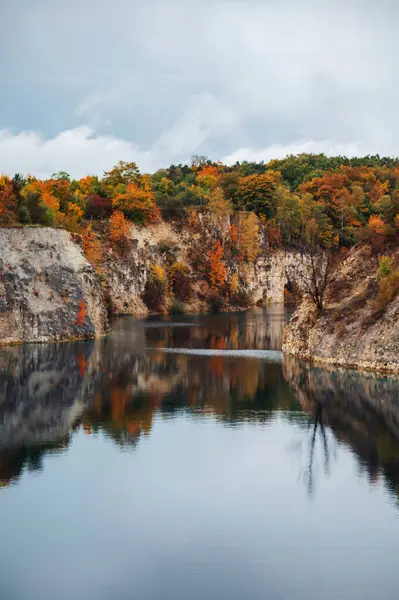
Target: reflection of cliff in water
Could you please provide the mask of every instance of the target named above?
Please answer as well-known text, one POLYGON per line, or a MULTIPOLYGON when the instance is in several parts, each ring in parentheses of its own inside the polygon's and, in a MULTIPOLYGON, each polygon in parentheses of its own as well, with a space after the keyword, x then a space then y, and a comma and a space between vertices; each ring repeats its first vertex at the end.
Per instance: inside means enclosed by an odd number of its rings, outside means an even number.
POLYGON ((155 349, 144 351, 148 338, 141 339, 140 334, 122 331, 115 336, 91 342, 81 342, 52 345, 30 345, 0 349, 0 481, 4 485, 20 476, 24 468, 40 470, 43 455, 49 452, 60 451, 68 447, 71 434, 80 424, 86 434, 90 435, 100 431, 120 446, 134 446, 141 437, 150 433, 154 416, 168 417, 181 411, 192 413, 211 413, 224 422, 233 423, 248 419, 262 421, 271 418, 271 412, 277 405, 289 409, 295 401, 282 375, 280 366, 252 359, 213 357, 200 358, 188 355, 168 355, 155 349))
POLYGON ((5 485, 19 478, 24 469, 40 470, 45 453, 63 451, 69 444, 73 432, 78 428, 90 436, 99 432, 126 448, 135 447, 142 437, 150 434, 154 418, 168 418, 177 414, 210 414, 225 425, 234 425, 244 421, 265 422, 273 419, 276 410, 284 411, 286 419, 297 419, 300 408, 312 415, 318 415, 318 431, 325 432, 319 425, 331 428, 337 439, 345 442, 353 449, 373 481, 381 472, 392 489, 399 489, 399 400, 397 396, 398 382, 391 379, 345 371, 332 371, 306 367, 292 359, 285 361, 283 366, 249 358, 163 353, 160 349, 166 347, 206 347, 220 350, 244 346, 255 347, 268 335, 267 330, 255 327, 257 320, 247 325, 252 333, 249 338, 241 318, 232 318, 230 326, 209 317, 209 323, 198 327, 153 326, 149 323, 125 326, 123 319, 116 324, 113 335, 102 340, 51 345, 32 345, 0 349, 0 481, 5 485))
POLYGON ((330 427, 338 441, 346 444, 352 449, 357 457, 362 470, 366 471, 372 484, 382 477, 389 489, 397 495, 399 491, 399 380, 396 378, 377 376, 371 373, 360 373, 352 370, 326 369, 307 365, 287 356, 283 364, 284 375, 292 388, 303 410, 313 415, 314 433, 317 427, 323 433, 322 427, 330 427))

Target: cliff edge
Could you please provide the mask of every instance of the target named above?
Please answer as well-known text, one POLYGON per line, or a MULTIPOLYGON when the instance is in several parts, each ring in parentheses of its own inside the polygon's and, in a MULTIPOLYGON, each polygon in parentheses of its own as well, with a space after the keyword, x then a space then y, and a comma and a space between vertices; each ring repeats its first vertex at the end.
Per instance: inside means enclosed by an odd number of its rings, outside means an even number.
MULTIPOLYGON (((327 296, 323 312, 319 313, 308 298, 304 299, 294 314, 284 333, 283 344, 284 353, 307 361, 352 367, 359 369, 399 373, 399 291, 396 286, 385 300, 380 291, 379 258, 372 253, 369 247, 363 246, 353 249, 339 267, 327 296)), ((392 260, 398 259, 393 255, 392 260)))
POLYGON ((79 244, 71 233, 61 229, 45 228, 0 228, 0 344, 16 344, 26 342, 46 342, 89 338, 104 334, 108 329, 108 318, 104 303, 101 282, 95 270, 86 260, 79 244))

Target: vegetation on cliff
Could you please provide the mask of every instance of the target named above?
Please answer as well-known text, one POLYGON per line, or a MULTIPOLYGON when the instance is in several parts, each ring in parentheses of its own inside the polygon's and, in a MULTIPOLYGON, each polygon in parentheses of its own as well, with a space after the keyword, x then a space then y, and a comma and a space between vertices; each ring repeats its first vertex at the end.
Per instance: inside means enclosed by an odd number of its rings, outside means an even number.
MULTIPOLYGON (((146 226, 159 222, 161 218, 174 221, 180 229, 197 241, 189 247, 186 263, 173 256, 173 248, 165 248, 162 277, 154 264, 145 294, 149 306, 162 308, 168 295, 180 303, 189 300, 192 288, 191 276, 194 272, 203 283, 204 293, 218 307, 226 303, 248 303, 246 280, 247 268, 263 254, 280 247, 298 248, 308 266, 313 264, 314 272, 308 286, 305 280, 303 288, 310 294, 319 309, 323 309, 323 298, 330 276, 331 268, 326 273, 322 251, 346 249, 360 241, 369 244, 375 254, 383 253, 395 246, 399 239, 399 159, 370 156, 361 158, 329 157, 322 155, 303 154, 272 161, 267 164, 242 162, 229 167, 196 155, 190 165, 172 165, 151 175, 141 173, 135 163, 121 162, 101 177, 89 175, 76 181, 64 172, 55 173, 50 179, 44 180, 18 174, 12 178, 6 175, 0 176, 0 225, 44 225, 59 226, 82 235, 84 253, 100 272, 104 255, 111 248, 121 256, 128 256, 131 248, 130 225, 146 226)), ((388 275, 381 287, 381 298, 393 297, 398 284, 395 275, 388 275)))

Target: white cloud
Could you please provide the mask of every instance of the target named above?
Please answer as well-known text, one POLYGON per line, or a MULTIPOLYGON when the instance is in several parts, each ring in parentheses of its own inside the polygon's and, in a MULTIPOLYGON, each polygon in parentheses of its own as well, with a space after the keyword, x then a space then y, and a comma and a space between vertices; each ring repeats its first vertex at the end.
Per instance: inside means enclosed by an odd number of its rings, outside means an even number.
POLYGON ((31 131, 25 131, 15 135, 11 132, 4 130, 0 132, 0 159, 1 171, 11 175, 17 172, 34 175, 45 178, 57 171, 62 170, 69 172, 73 177, 80 177, 89 174, 100 174, 120 160, 135 160, 145 167, 149 159, 148 153, 144 152, 131 143, 111 136, 98 135, 88 127, 82 127, 74 129, 67 130, 50 139, 44 139, 39 133, 31 131))
MULTIPOLYGON (((68 5, 61 0, 32 2, 16 0, 7 12, 15 14, 0 41, 0 56, 7 56, 8 62, 2 73, 4 92, 0 97, 0 128, 43 130, 44 138, 34 133, 6 134, 8 146, 13 138, 37 155, 20 154, 26 164, 39 167, 44 173, 57 155, 78 170, 85 168, 96 171, 114 160, 110 145, 125 155, 134 155, 144 168, 185 161, 196 151, 214 158, 268 156, 267 152, 285 153, 307 144, 310 149, 351 153, 356 141, 356 152, 399 154, 399 123, 396 118, 399 90, 394 78, 399 42, 396 32, 399 9, 397 0, 337 0, 333 2, 314 0, 205 0, 195 3, 184 0, 118 0, 100 5, 93 0, 72 0, 68 5), (60 150, 69 136, 88 155, 74 159, 60 150), (55 124, 65 132, 54 136, 55 124), (12 41, 13 53, 7 52, 12 41)), ((0 170, 8 169, 12 158, 2 151, 0 170)), ((11 165, 25 171, 25 165, 11 165)))
POLYGON ((283 158, 291 154, 312 153, 323 153, 329 156, 343 155, 348 157, 361 155, 361 145, 354 143, 340 144, 333 140, 313 141, 312 140, 293 142, 286 145, 274 144, 267 147, 258 149, 254 148, 240 148, 222 159, 224 163, 231 165, 238 161, 268 162, 272 159, 276 159, 283 158))
POLYGON ((136 143, 109 135, 98 134, 94 128, 87 125, 63 131, 54 137, 46 139, 36 131, 25 131, 15 134, 8 130, 0 130, 0 168, 2 172, 12 175, 17 172, 27 173, 46 178, 54 172, 62 170, 66 171, 76 178, 90 174, 100 174, 120 160, 135 161, 143 171, 152 171, 176 161, 187 161, 198 149, 204 141, 213 136, 225 133, 235 122, 235 114, 224 107, 211 94, 202 94, 190 99, 186 110, 173 126, 162 134, 148 149, 144 149, 136 143))

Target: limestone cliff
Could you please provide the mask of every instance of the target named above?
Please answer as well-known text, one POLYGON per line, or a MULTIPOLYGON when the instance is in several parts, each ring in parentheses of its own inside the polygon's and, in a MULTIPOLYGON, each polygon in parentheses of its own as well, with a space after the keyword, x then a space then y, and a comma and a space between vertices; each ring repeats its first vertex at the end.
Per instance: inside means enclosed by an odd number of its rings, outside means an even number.
MULTIPOLYGON (((170 261, 183 261, 191 267, 191 279, 193 286, 193 296, 185 307, 185 312, 203 312, 210 309, 206 296, 208 285, 197 273, 190 256, 192 249, 199 242, 187 231, 179 230, 170 223, 161 222, 141 228, 132 225, 130 229, 128 248, 121 253, 112 248, 108 249, 101 265, 105 286, 113 314, 129 314, 140 316, 149 312, 142 299, 151 267, 156 264, 163 265, 166 269, 170 261)), ((289 273, 301 268, 296 252, 281 250, 262 252, 254 263, 239 264, 240 270, 245 277, 245 286, 252 305, 260 305, 284 303, 286 286, 293 282, 299 288, 301 283, 290 281, 289 273)), ((239 266, 233 261, 230 267, 233 271, 239 266)))
POLYGON ((85 258, 78 241, 74 241, 73 235, 64 230, 48 228, 1 228, 0 233, 0 344, 12 344, 26 342, 43 342, 95 337, 107 331, 108 321, 99 276, 85 258))
MULTIPOLYGON (((193 258, 193 250, 200 242, 183 228, 169 223, 161 222, 144 228, 131 226, 126 246, 118 249, 110 245, 106 232, 98 231, 102 246, 102 258, 98 268, 101 278, 82 254, 81 238, 62 229, 44 228, 0 228, 0 344, 12 344, 26 342, 42 342, 94 337, 108 331, 107 309, 116 315, 127 314, 142 316, 151 312, 143 300, 149 275, 154 265, 162 265, 167 273, 171 264, 180 261, 188 265, 192 293, 182 309, 186 312, 205 312, 212 309, 211 292, 205 274, 197 272, 193 258)), ((244 303, 232 306, 227 304, 223 309, 237 309, 249 306, 284 302, 286 286, 290 283, 288 274, 300 267, 297 254, 283 250, 269 251, 262 250, 254 263, 245 263, 232 259, 229 265, 229 277, 239 269, 246 295, 244 303)), ((167 293, 164 310, 173 312, 173 296, 167 293)))
POLYGON ((285 331, 283 343, 284 353, 309 361, 353 367, 360 369, 390 372, 399 372, 399 295, 394 296, 381 311, 376 311, 376 298, 378 291, 378 257, 374 256, 367 247, 359 247, 352 250, 337 272, 326 300, 325 310, 320 314, 306 297, 293 316, 285 331))

